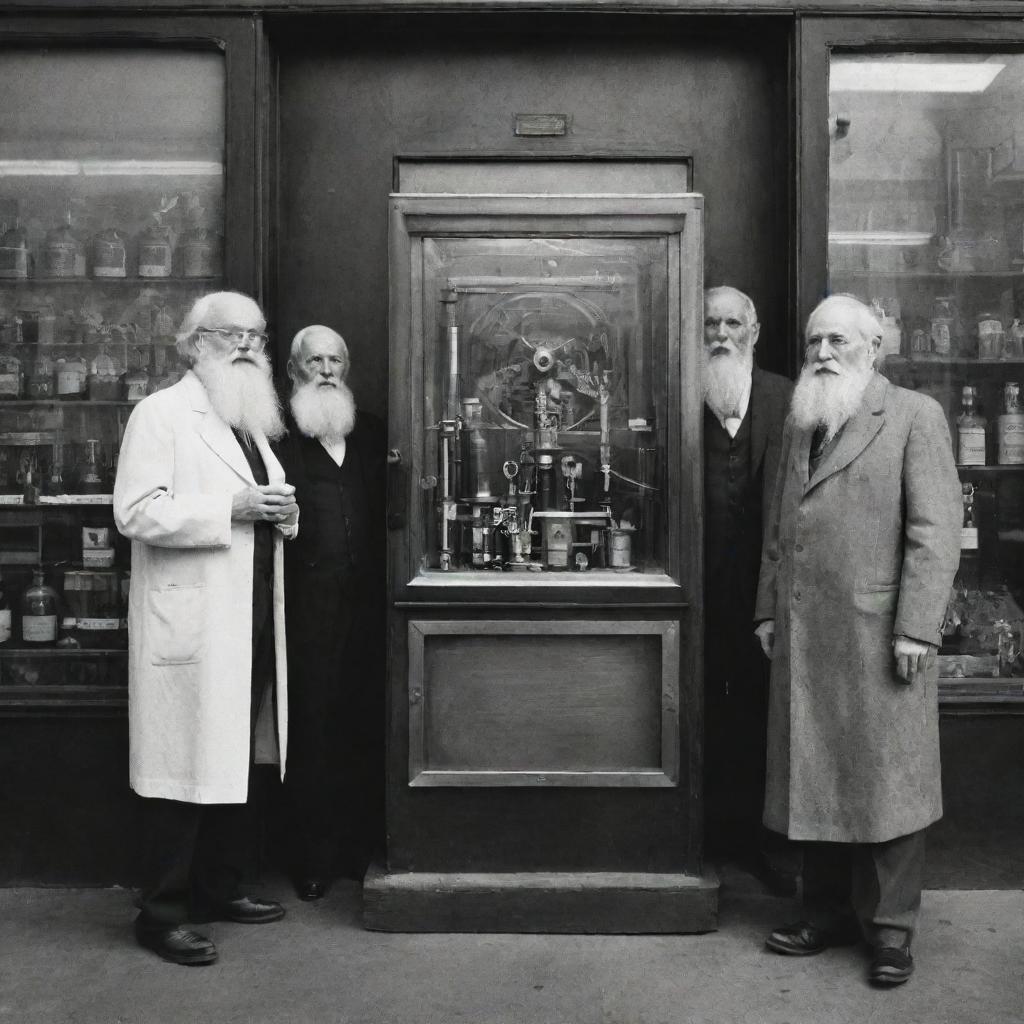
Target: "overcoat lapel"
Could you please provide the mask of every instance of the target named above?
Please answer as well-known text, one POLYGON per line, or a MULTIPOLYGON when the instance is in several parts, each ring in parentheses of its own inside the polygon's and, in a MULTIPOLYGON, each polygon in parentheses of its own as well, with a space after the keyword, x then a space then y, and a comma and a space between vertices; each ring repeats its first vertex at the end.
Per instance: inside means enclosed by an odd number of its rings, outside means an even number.
POLYGON ((199 432, 201 437, 208 447, 247 483, 254 485, 255 479, 237 440, 231 429, 213 410, 206 391, 191 369, 183 379, 187 387, 187 393, 192 409, 203 417, 199 432))
MULTIPOLYGON (((847 422, 837 443, 831 454, 820 463, 815 473, 807 481, 804 488, 804 495, 830 476, 842 470, 861 454, 884 424, 884 399, 888 385, 885 378, 875 373, 867 386, 860 407, 855 415, 847 422)), ((806 453, 803 462, 805 475, 807 463, 806 453)), ((810 434, 806 432, 808 446, 810 441, 810 434)))

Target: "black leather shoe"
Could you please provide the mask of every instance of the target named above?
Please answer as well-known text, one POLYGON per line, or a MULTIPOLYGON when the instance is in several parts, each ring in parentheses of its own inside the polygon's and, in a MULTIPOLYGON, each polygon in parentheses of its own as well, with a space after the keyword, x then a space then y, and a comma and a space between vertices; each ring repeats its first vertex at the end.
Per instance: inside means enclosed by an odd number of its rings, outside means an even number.
POLYGON ((179 926, 167 929, 157 930, 136 926, 136 936, 140 945, 155 952, 165 960, 180 965, 197 966, 213 964, 217 960, 218 954, 214 943, 203 935, 179 926))
POLYGON ((914 963, 909 946, 899 947, 877 947, 874 951, 869 971, 869 980, 876 985, 887 986, 897 985, 907 982, 914 970, 914 963))
POLYGON ((855 923, 835 928, 820 928, 804 920, 796 923, 783 926, 772 931, 766 940, 766 947, 781 954, 795 956, 810 956, 819 954, 829 947, 856 944, 861 937, 855 923))
POLYGON ((327 890, 327 884, 322 880, 310 878, 306 878, 299 881, 296 886, 298 897, 304 901, 315 901, 324 897, 327 890))
POLYGON ((252 896, 242 896, 233 900, 220 904, 205 915, 196 915, 194 920, 209 921, 227 921, 246 924, 270 923, 281 919, 286 911, 277 901, 265 900, 252 896))

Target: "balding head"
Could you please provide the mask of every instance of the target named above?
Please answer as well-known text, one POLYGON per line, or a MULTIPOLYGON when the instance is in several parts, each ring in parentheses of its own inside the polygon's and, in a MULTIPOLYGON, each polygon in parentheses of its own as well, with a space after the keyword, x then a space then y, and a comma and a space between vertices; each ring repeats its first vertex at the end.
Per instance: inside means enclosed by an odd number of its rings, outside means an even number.
POLYGON ((180 355, 191 365, 196 360, 196 335, 199 328, 237 328, 262 332, 266 327, 266 321, 258 304, 250 297, 239 292, 221 291, 206 294, 195 301, 183 319, 176 337, 176 347, 180 355))
POLYGON ((287 368, 288 375, 293 381, 302 376, 301 370, 305 365, 308 356, 314 349, 332 355, 336 360, 340 360, 340 378, 343 382, 347 378, 350 366, 350 358, 346 343, 341 335, 329 327, 322 325, 310 325, 297 332, 292 341, 287 368))
POLYGON ((881 342, 883 332, 881 324, 868 306, 853 295, 843 293, 830 296, 819 303, 812 311, 808 319, 805 338, 809 340, 814 332, 820 329, 823 323, 842 324, 848 331, 855 331, 860 339, 870 344, 876 351, 881 342))

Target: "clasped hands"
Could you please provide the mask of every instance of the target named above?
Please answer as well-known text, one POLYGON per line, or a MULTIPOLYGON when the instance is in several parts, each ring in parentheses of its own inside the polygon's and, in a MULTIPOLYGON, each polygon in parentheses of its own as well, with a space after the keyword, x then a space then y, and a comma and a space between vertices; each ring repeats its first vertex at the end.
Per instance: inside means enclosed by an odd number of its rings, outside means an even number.
MULTIPOLYGON (((896 671, 899 678, 909 684, 914 682, 918 675, 923 675, 931 666, 935 658, 937 649, 935 645, 900 635, 893 639, 893 650, 896 663, 896 671)), ((775 627, 775 620, 764 620, 756 626, 755 633, 767 658, 771 659, 774 651, 775 627)))
POLYGON ((232 499, 232 520, 265 521, 277 524, 290 525, 296 521, 299 509, 294 498, 295 487, 286 483, 270 483, 245 488, 235 493, 232 499))

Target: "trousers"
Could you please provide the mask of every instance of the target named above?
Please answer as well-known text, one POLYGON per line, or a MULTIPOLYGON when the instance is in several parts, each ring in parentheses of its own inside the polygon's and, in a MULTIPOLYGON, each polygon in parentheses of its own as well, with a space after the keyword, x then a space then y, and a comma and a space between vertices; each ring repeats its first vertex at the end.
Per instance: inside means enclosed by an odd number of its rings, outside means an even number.
MULTIPOLYGON (((250 762, 246 804, 202 804, 158 798, 141 798, 142 866, 141 908, 137 923, 144 929, 162 930, 204 917, 205 913, 238 896, 240 882, 248 872, 255 844, 255 780, 250 742, 250 762)), ((274 672, 273 594, 272 578, 258 577, 254 581, 253 604, 252 678, 250 708, 250 738, 254 729, 260 701, 274 672)))
POLYGON ((901 946, 912 941, 919 917, 924 863, 926 829, 880 843, 842 843, 810 842, 804 847, 803 901, 810 920, 828 927, 855 916, 868 943, 875 946, 901 946))

